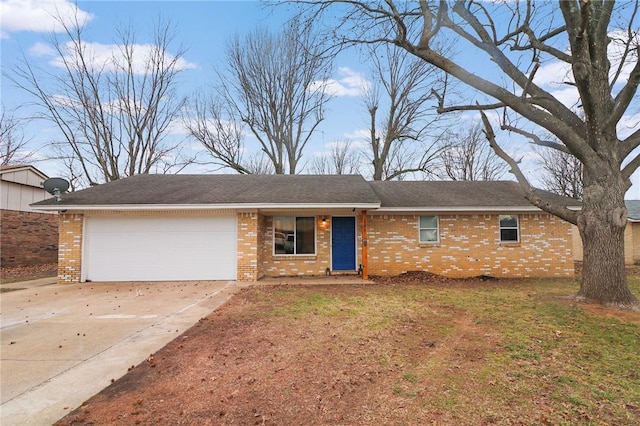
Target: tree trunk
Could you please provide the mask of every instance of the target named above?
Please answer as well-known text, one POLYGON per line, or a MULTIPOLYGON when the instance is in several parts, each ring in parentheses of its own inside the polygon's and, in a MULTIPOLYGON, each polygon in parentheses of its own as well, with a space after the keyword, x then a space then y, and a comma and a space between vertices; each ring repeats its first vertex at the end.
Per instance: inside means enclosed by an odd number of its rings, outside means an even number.
POLYGON ((594 301, 607 305, 626 307, 637 306, 638 302, 627 286, 624 257, 624 234, 627 218, 624 201, 625 185, 618 181, 619 177, 614 175, 607 177, 600 175, 595 182, 585 185, 582 211, 578 218, 578 226, 583 244, 583 261, 582 280, 578 298, 594 301))
POLYGON ((374 181, 381 181, 382 179, 383 174, 382 161, 378 159, 374 159, 372 162, 373 168, 373 175, 372 177, 374 181))

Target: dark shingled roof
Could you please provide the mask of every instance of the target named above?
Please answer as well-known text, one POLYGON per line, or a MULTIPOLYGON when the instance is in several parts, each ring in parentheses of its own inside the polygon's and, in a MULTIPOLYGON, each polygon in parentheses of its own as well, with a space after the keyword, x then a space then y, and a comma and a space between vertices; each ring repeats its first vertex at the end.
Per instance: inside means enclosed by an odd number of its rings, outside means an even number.
MULTIPOLYGON (((380 198, 383 208, 425 207, 453 208, 472 207, 517 207, 530 206, 529 202, 525 199, 524 192, 517 182, 506 181, 377 181, 369 183, 380 198)), ((539 191, 547 198, 569 206, 580 206, 579 201, 549 193, 545 191, 539 191)))
MULTIPOLYGON (((359 175, 228 175, 222 174, 200 175, 147 175, 135 176, 71 193, 63 194, 61 203, 51 199, 36 203, 33 206, 55 206, 61 209, 77 206, 158 205, 216 205, 220 206, 257 205, 282 206, 301 205, 355 205, 386 208, 456 209, 469 208, 532 207, 524 197, 524 193, 516 182, 502 181, 469 182, 453 181, 387 181, 367 182, 359 175)), ((548 193, 544 195, 568 206, 580 206, 578 201, 548 193)))
POLYGON ((165 205, 198 205, 211 204, 215 205, 238 204, 379 204, 379 199, 365 180, 359 175, 226 175, 222 174, 200 175, 159 175, 148 174, 134 176, 72 193, 64 194, 61 202, 46 200, 35 205, 71 206, 76 205, 92 206, 97 205, 142 205, 146 204, 165 205))
POLYGON ((628 219, 629 219, 633 221, 640 221, 640 200, 629 200, 625 201, 627 212, 628 219))

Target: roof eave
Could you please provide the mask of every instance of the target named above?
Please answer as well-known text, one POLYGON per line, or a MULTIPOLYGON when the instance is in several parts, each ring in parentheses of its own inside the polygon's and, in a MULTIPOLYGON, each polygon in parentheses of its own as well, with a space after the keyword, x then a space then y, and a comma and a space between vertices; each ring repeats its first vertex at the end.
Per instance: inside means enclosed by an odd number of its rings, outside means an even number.
POLYGON ((130 211, 182 210, 230 210, 253 209, 269 209, 274 210, 297 209, 360 209, 364 210, 371 209, 376 209, 380 207, 380 203, 295 203, 281 204, 275 203, 271 204, 259 203, 238 203, 234 204, 130 204, 88 205, 73 204, 73 205, 62 204, 34 205, 30 206, 35 210, 48 211, 102 211, 107 210, 130 211))
MULTIPOLYGON (((32 205, 33 210, 48 211, 103 211, 107 210, 128 211, 186 210, 230 210, 253 209, 285 210, 290 209, 346 209, 373 210, 380 213, 415 212, 519 212, 541 212, 542 210, 534 206, 451 206, 440 206, 432 207, 418 206, 396 207, 382 207, 377 203, 316 203, 312 204, 296 203, 286 204, 242 203, 234 204, 121 204, 99 205, 72 205, 62 204, 32 205)), ((580 210, 578 206, 569 206, 570 210, 580 210)))
MULTIPOLYGON (((542 212, 543 210, 537 207, 530 205, 525 206, 441 206, 427 207, 423 206, 409 207, 381 207, 375 211, 378 212, 390 212, 405 212, 409 211, 414 212, 497 212, 519 212, 524 211, 529 212, 542 212)), ((580 210, 580 206, 568 206, 567 208, 571 210, 580 210)))

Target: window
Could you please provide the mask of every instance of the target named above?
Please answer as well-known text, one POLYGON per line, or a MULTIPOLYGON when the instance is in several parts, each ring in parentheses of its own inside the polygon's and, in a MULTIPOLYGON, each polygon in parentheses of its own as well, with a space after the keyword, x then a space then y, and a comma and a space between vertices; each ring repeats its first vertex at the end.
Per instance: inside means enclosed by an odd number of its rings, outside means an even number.
POLYGON ((519 242, 518 215, 499 215, 500 233, 500 242, 519 242))
POLYGON ((315 217, 274 217, 274 254, 294 255, 307 254, 315 254, 315 217))
POLYGON ((419 229, 419 243, 431 243, 439 241, 438 222, 438 216, 420 216, 419 229))

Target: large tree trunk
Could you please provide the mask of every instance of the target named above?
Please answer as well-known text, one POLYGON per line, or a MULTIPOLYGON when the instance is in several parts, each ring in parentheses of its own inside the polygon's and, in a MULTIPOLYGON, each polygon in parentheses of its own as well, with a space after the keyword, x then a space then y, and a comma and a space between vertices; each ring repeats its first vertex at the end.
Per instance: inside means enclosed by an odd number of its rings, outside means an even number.
POLYGON ((622 307, 631 307, 638 302, 627 286, 624 258, 624 234, 627 218, 624 197, 626 186, 620 180, 619 175, 603 173, 595 179, 588 179, 585 172, 584 200, 581 213, 578 218, 578 226, 583 244, 583 266, 581 287, 578 294, 579 298, 622 307))

